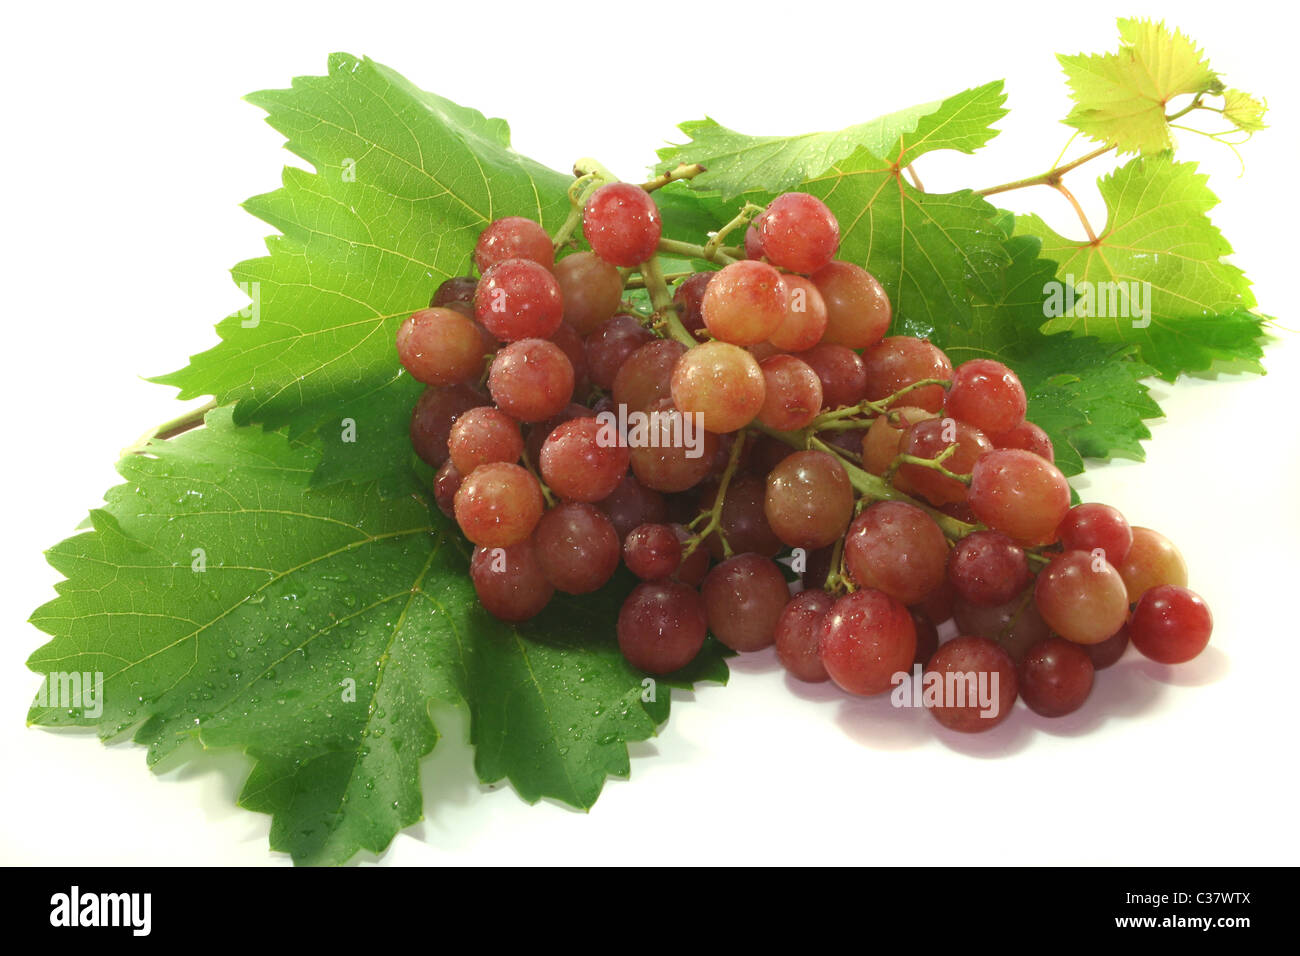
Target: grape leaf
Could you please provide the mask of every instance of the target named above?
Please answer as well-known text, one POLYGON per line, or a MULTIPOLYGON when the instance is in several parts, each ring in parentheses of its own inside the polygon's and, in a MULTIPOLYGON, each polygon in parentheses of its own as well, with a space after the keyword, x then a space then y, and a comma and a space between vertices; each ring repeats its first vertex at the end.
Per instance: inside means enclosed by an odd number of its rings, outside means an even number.
POLYGON ((434 699, 467 706, 478 774, 486 783, 507 778, 527 801, 552 797, 581 808, 591 806, 607 777, 629 774, 627 741, 647 739, 668 715, 670 686, 696 680, 725 680, 726 667, 712 642, 686 674, 661 682, 653 701, 642 702, 644 677, 624 663, 609 627, 628 582, 579 599, 557 598, 544 614, 524 626, 505 625, 480 610, 467 575, 467 544, 417 496, 384 501, 371 486, 310 487, 319 451, 282 434, 234 425, 228 408, 210 413, 205 426, 119 463, 126 483, 111 490, 88 530, 51 549, 48 559, 67 579, 31 620, 54 638, 31 656, 28 666, 48 677, 28 720, 33 724, 94 726, 105 739, 133 730, 153 765, 186 745, 242 748, 257 760, 239 800, 247 808, 273 814, 272 845, 306 864, 342 863, 360 850, 382 851, 398 830, 422 818, 417 764, 439 739, 427 711, 434 699), (104 675, 99 706, 56 707, 59 675, 74 672, 104 675))
POLYGON ((1120 19, 1119 28, 1123 43, 1117 53, 1078 55, 1059 55, 1076 105, 1065 121, 1093 139, 1118 148, 1120 152, 1158 153, 1173 146, 1166 109, 1170 99, 1181 94, 1220 93, 1224 88, 1196 44, 1178 30, 1170 30, 1160 21, 1120 19))
MULTIPOLYGON (((400 374, 392 336, 406 315, 425 304, 441 279, 467 271, 478 232, 494 217, 525 214, 554 229, 568 212, 568 178, 510 150, 507 124, 418 89, 393 71, 370 60, 337 53, 330 58, 328 76, 297 78, 290 89, 254 93, 248 99, 268 112, 268 122, 287 137, 289 149, 313 165, 315 172, 285 168, 282 189, 249 200, 245 208, 281 231, 267 242, 270 255, 238 264, 232 274, 254 299, 249 308, 222 321, 217 328, 222 342, 158 381, 178 387, 183 398, 213 394, 220 404, 237 401, 235 421, 279 427, 289 423, 295 436, 320 428, 334 431, 353 401, 364 402, 400 374)), ((331 476, 364 480, 373 472, 364 466, 360 471, 335 470, 331 476)))
POLYGON ((887 156, 904 166, 930 150, 949 149, 971 153, 997 134, 991 125, 1006 114, 1002 81, 995 81, 939 101, 920 105, 838 131, 789 136, 750 136, 730 130, 709 118, 684 123, 679 127, 692 141, 660 149, 660 172, 682 163, 699 163, 707 169, 691 183, 695 188, 716 191, 726 200, 751 192, 780 193, 823 173, 860 150, 875 156, 887 156))
POLYGON ((1266 103, 1249 94, 1237 89, 1229 89, 1224 92, 1223 116, 1237 128, 1247 132, 1255 132, 1266 128, 1263 118, 1267 110, 1266 103))
POLYGON ((1164 414, 1140 380, 1154 374, 1150 366, 1131 360, 1132 346, 1103 343, 1091 337, 1067 333, 1041 334, 1044 304, 1044 286, 1054 278, 1056 263, 1039 257, 1040 241, 1023 235, 1006 240, 1011 259, 995 296, 977 299, 973 307, 973 321, 968 329, 938 327, 934 339, 956 364, 976 358, 993 358, 1015 368, 1029 397, 1028 418, 1046 430, 1054 441, 1057 465, 1067 476, 1083 472, 1083 457, 1100 458, 1120 457, 1141 460, 1145 456, 1140 441, 1151 436, 1144 421, 1164 414))
POLYGON ((1017 217, 1017 230, 1043 239, 1043 254, 1059 263, 1057 275, 1063 284, 1099 293, 1047 323, 1048 331, 1076 330, 1106 341, 1139 345, 1141 358, 1171 382, 1181 371, 1200 371, 1225 360, 1259 372, 1263 318, 1251 312, 1256 302, 1242 270, 1222 260, 1232 249, 1207 214, 1218 202, 1194 164, 1175 162, 1169 154, 1136 158, 1098 181, 1109 217, 1096 242, 1069 240, 1052 231, 1036 214, 1017 217), (1130 314, 1141 298, 1149 305, 1150 316, 1123 316, 1123 299, 1109 294, 1113 290, 1128 290, 1130 314))

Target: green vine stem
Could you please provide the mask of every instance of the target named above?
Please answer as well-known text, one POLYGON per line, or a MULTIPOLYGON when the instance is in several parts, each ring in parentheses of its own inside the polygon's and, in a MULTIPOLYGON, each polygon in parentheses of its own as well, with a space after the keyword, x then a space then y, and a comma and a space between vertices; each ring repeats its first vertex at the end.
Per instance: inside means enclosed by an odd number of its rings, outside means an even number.
POLYGON ((641 266, 641 273, 645 288, 649 294, 653 311, 653 327, 661 331, 689 348, 699 344, 682 323, 673 302, 658 256, 654 255, 641 266))
POLYGON ((711 508, 693 519, 689 526, 694 533, 688 543, 683 549, 682 559, 689 557, 710 534, 716 532, 722 545, 724 557, 729 558, 734 555, 721 527, 721 517, 728 487, 737 469, 745 442, 745 433, 742 431, 737 433, 729 453, 727 465, 720 479, 715 498, 711 508), (695 527, 701 520, 705 520, 704 527, 696 532, 695 527))
POLYGON ((670 170, 642 184, 642 188, 648 192, 652 192, 675 181, 692 179, 706 171, 705 167, 697 163, 683 163, 670 170))
POLYGON ((1068 172, 1113 150, 1113 146, 1106 145, 1092 151, 1066 164, 1057 166, 1041 174, 974 191, 977 196, 986 197, 1013 190, 1038 185, 1052 185, 1068 172))
POLYGON ((876 401, 865 400, 855 405, 841 407, 818 415, 806 429, 811 432, 840 429, 869 425, 871 420, 880 415, 888 412, 899 400, 915 390, 936 385, 946 389, 952 383, 947 379, 930 378, 919 380, 900 389, 891 395, 876 401), (864 420, 856 420, 849 424, 842 424, 847 420, 854 420, 856 416, 869 416, 864 420))
POLYGON ((677 240, 661 238, 658 245, 658 251, 664 253, 709 261, 722 265, 726 265, 738 261, 738 257, 730 255, 720 247, 716 247, 711 251, 707 250, 705 246, 677 240))
POLYGON ((810 437, 800 432, 782 432, 755 421, 750 427, 801 450, 808 448, 835 454, 845 469, 854 490, 871 501, 898 501, 908 503, 920 508, 932 517, 950 540, 958 540, 975 531, 981 530, 981 526, 960 521, 899 491, 880 477, 869 472, 838 454, 839 449, 829 445, 814 436, 810 437))
POLYGON ((123 458, 145 452, 150 441, 171 439, 203 424, 207 414, 219 406, 215 398, 203 405, 152 428, 120 453, 123 458))
POLYGON ((888 467, 883 477, 887 481, 891 480, 893 476, 902 465, 909 464, 934 470, 946 477, 969 487, 972 476, 955 473, 944 467, 943 463, 955 453, 958 445, 950 444, 934 458, 925 458, 904 453, 897 455, 888 467))
POLYGON ((734 218, 719 229, 704 245, 704 258, 712 260, 718 253, 726 236, 737 229, 748 226, 755 216, 759 215, 764 211, 764 207, 751 203, 747 203, 734 218))

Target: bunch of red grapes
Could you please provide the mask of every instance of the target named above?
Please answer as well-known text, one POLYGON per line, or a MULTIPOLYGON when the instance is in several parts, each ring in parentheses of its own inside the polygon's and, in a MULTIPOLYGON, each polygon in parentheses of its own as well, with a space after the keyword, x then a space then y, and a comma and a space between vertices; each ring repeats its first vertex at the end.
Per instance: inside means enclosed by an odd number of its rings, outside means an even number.
POLYGON ((651 675, 676 672, 697 657, 709 633, 736 652, 772 646, 789 673, 804 681, 832 681, 853 695, 883 694, 918 663, 926 674, 997 674, 996 716, 973 701, 926 701, 934 717, 952 730, 985 731, 1007 717, 1018 695, 1037 713, 1058 717, 1082 706, 1098 670, 1117 661, 1130 642, 1150 659, 1169 664, 1190 660, 1207 645, 1213 621, 1204 600, 1188 589, 1186 564, 1169 540, 1102 504, 1075 505, 1046 433, 1026 419, 1026 390, 1006 365, 981 358, 953 367, 945 353, 924 339, 888 335, 892 306, 877 278, 853 263, 836 261, 840 226, 823 202, 802 192, 780 195, 748 224, 743 249, 709 248, 723 268, 674 277, 673 293, 652 260, 661 242, 660 213, 647 186, 610 182, 592 191, 581 208, 582 231, 591 249, 556 258, 556 244, 537 222, 515 217, 494 220, 480 235, 473 258, 480 277, 449 278, 396 335, 400 361, 426 388, 413 412, 410 435, 418 456, 436 469, 435 500, 476 546, 469 572, 481 604, 497 618, 519 622, 540 613, 556 590, 581 595, 602 588, 622 563, 641 580, 621 606, 616 636, 627 661, 651 675), (660 437, 689 435, 691 423, 703 424, 695 442, 609 440, 601 412, 642 413, 660 437), (624 296, 636 275, 657 308, 643 316, 624 296), (792 589, 778 557, 787 550, 803 587, 792 589), (951 620, 958 636, 940 643, 939 627, 951 620))

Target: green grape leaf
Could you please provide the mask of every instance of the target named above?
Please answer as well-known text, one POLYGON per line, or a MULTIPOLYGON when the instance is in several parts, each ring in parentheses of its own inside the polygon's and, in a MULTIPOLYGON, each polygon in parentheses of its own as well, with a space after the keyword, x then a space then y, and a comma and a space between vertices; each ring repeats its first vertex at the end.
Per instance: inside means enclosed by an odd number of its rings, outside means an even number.
POLYGON ((1206 370, 1218 362, 1236 362, 1238 367, 1259 371, 1263 318, 1251 312, 1256 302, 1243 272, 1223 259, 1232 249, 1207 215, 1218 201, 1192 163, 1177 163, 1167 154, 1136 158, 1098 181, 1107 209, 1107 221, 1096 242, 1071 240, 1058 235, 1035 214, 1017 217, 1017 231, 1041 238, 1045 256, 1058 262, 1057 277, 1076 297, 1064 294, 1046 327, 1048 331, 1073 330, 1110 342, 1137 345, 1142 359, 1170 382, 1181 372, 1206 370))
POLYGON ((221 404, 237 401, 236 422, 292 427, 292 434, 334 428, 351 402, 371 396, 400 374, 393 339, 397 326, 411 312, 426 305, 439 281, 468 271, 477 234, 492 218, 525 214, 555 229, 568 212, 567 177, 522 157, 510 148, 506 124, 422 91, 391 70, 370 60, 338 53, 330 58, 328 76, 297 78, 290 89, 255 93, 248 100, 267 111, 269 123, 288 138, 287 148, 313 165, 314 172, 285 168, 282 189, 248 200, 247 209, 281 231, 267 241, 269 256, 240 263, 232 273, 252 299, 248 308, 217 325, 222 342, 158 381, 178 387, 183 398, 213 394, 221 404))
POLYGON ((894 306, 894 333, 926 337, 949 325, 965 327, 971 323, 971 292, 992 295, 1009 260, 996 208, 970 191, 942 194, 917 191, 893 165, 860 151, 843 163, 801 185, 802 189, 824 200, 836 214, 842 231, 838 258, 864 266, 882 282, 894 306))
POLYGON ((1057 466, 1067 475, 1082 473, 1084 457, 1143 459, 1141 440, 1151 437, 1145 421, 1164 414, 1140 380, 1153 374, 1152 368, 1131 358, 1133 347, 1103 343, 1094 338, 1066 333, 1042 334, 1046 285, 1054 279, 1056 263, 1039 257, 1040 241, 1031 237, 1016 237, 1006 240, 1011 259, 994 296, 978 298, 973 307, 973 320, 969 328, 942 327, 935 330, 934 339, 955 364, 977 358, 992 358, 1016 369, 1029 397, 1028 418, 1046 430, 1055 444, 1057 466))
POLYGON ((29 667, 47 677, 28 722, 50 726, 94 726, 106 740, 132 731, 153 765, 188 746, 241 748, 257 761, 240 796, 241 805, 273 815, 271 845, 305 864, 342 863, 361 850, 381 852, 399 830, 422 818, 417 762, 438 742, 428 705, 439 700, 468 708, 477 774, 487 783, 507 779, 529 802, 547 797, 590 808, 608 777, 629 774, 628 741, 648 739, 668 715, 670 686, 727 677, 718 647, 711 642, 686 674, 660 681, 650 701, 641 675, 623 662, 610 627, 629 582, 622 580, 581 599, 558 597, 541 616, 522 626, 502 624, 480 609, 467 573, 468 544, 419 497, 383 500, 372 485, 310 486, 320 451, 283 434, 234 425, 228 408, 209 413, 206 427, 149 447, 118 465, 125 480, 92 515, 93 527, 50 550, 49 561, 65 576, 56 598, 36 611, 31 620, 53 639, 30 656, 29 667), (101 675, 98 693, 69 701, 61 696, 71 674, 101 675))
POLYGON ((1171 99, 1182 94, 1219 94, 1224 88, 1197 45, 1181 32, 1149 20, 1121 19, 1118 24, 1123 43, 1117 53, 1082 55, 1059 55, 1075 104, 1065 122, 1095 140, 1117 147, 1120 152, 1157 153, 1173 147, 1166 109, 1171 99))
POLYGON ((717 191, 725 201, 749 192, 781 193, 822 174, 860 150, 875 156, 886 156, 899 165, 907 165, 924 153, 945 148, 971 153, 997 134, 991 126, 1006 114, 1002 81, 995 81, 939 101, 908 108, 871 121, 837 131, 790 136, 749 136, 729 129, 708 118, 681 124, 680 129, 690 138, 690 142, 660 149, 659 172, 683 163, 699 163, 707 169, 691 182, 695 188, 717 191))

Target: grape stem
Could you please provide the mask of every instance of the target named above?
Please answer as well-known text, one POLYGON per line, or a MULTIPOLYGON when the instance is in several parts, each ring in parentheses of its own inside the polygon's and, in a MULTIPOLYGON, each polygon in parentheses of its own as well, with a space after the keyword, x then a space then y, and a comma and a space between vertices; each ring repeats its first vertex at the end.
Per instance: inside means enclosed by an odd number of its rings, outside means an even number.
POLYGON ((707 242, 704 246, 704 258, 712 260, 719 251, 727 235, 739 228, 747 226, 754 217, 764 212, 764 207, 751 203, 746 203, 737 215, 730 221, 719 229, 707 242))
POLYGON ((952 472, 943 466, 943 462, 952 456, 959 447, 955 444, 950 444, 941 452, 933 458, 925 458, 905 453, 898 454, 888 467, 883 477, 887 480, 892 480, 893 476, 902 465, 909 464, 930 469, 967 486, 971 485, 971 476, 952 472))
POLYGON ((737 250, 725 250, 717 246, 710 252, 705 246, 672 239, 661 238, 658 245, 659 252, 705 260, 725 265, 738 261, 739 257, 728 254, 737 250))
POLYGON ((537 481, 545 501, 548 508, 553 508, 556 504, 555 497, 539 473, 537 469, 531 461, 527 453, 521 457, 527 469, 537 481))
POLYGON ((582 214, 586 199, 594 189, 607 183, 618 181, 617 177, 597 160, 590 158, 582 158, 575 163, 573 169, 575 179, 568 189, 568 197, 570 201, 570 210, 564 222, 552 238, 553 248, 557 251, 570 242, 582 220, 582 214))
POLYGON ((750 427, 800 450, 807 448, 824 451, 835 455, 845 469, 852 486, 858 494, 872 501, 897 501, 914 505, 930 515, 949 539, 958 540, 975 531, 981 530, 982 526, 963 522, 906 495, 878 476, 866 471, 839 453, 841 450, 803 432, 783 432, 764 425, 756 421, 750 427))
POLYGON ((203 424, 207 414, 219 406, 215 398, 203 405, 163 423, 149 430, 121 452, 121 458, 145 452, 149 443, 156 440, 165 440, 173 438, 203 424))
MULTIPOLYGON (((646 283, 643 275, 634 275, 625 280, 624 289, 633 289, 646 288, 646 283)), ((666 273, 663 276, 665 282, 669 283, 686 278, 694 274, 694 271, 686 271, 682 272, 666 273)))
POLYGON ((1067 173, 1080 166, 1113 150, 1115 146, 1105 145, 1066 164, 1057 166, 1042 174, 974 191, 977 196, 985 197, 1017 189, 1038 185, 1055 185, 1067 173))
POLYGON ((674 181, 692 179, 706 171, 706 167, 696 163, 682 163, 674 168, 642 184, 642 188, 648 192, 652 192, 674 181))
POLYGON ((837 538, 833 547, 830 565, 827 576, 822 588, 829 593, 836 594, 841 592, 850 593, 856 589, 850 575, 845 572, 844 565, 844 535, 837 538))
POLYGON ((674 305, 658 256, 654 255, 641 266, 641 273, 645 288, 649 293, 653 310, 653 327, 690 348, 699 344, 682 323, 674 305))
POLYGON ((734 554, 721 527, 721 515, 728 487, 737 469, 745 441, 745 433, 742 431, 737 433, 729 453, 727 465, 720 479, 714 502, 709 510, 698 515, 689 526, 694 532, 689 542, 683 550, 682 559, 687 559, 711 533, 716 532, 723 548, 724 558, 730 558, 734 554), (695 532, 695 527, 702 519, 707 519, 703 528, 695 532))
POLYGON ((937 385, 946 389, 951 383, 948 379, 931 378, 919 380, 904 387, 891 395, 876 401, 865 400, 855 405, 846 406, 818 415, 808 427, 811 432, 829 429, 850 427, 839 423, 846 419, 851 419, 859 415, 868 415, 872 418, 885 413, 900 399, 913 391, 926 387, 937 385))

